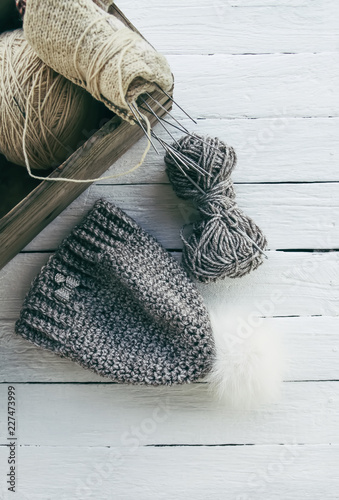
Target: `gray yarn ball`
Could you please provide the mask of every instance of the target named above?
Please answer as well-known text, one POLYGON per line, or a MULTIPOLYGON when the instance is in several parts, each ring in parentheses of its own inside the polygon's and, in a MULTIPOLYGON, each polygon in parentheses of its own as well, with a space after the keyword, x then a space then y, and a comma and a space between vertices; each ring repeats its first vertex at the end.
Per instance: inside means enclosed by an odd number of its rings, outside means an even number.
POLYGON ((185 237, 182 230, 181 235, 184 244, 183 253, 183 264, 188 272, 196 279, 201 282, 210 282, 227 277, 235 278, 243 276, 256 269, 263 262, 263 251, 267 244, 266 239, 262 232, 252 219, 243 213, 237 206, 231 175, 237 161, 234 149, 217 138, 187 135, 171 146, 199 166, 206 173, 199 173, 195 167, 191 166, 175 157, 168 151, 165 156, 166 170, 170 181, 177 196, 183 199, 194 200, 200 215, 199 220, 192 225, 192 231, 189 237, 185 237))

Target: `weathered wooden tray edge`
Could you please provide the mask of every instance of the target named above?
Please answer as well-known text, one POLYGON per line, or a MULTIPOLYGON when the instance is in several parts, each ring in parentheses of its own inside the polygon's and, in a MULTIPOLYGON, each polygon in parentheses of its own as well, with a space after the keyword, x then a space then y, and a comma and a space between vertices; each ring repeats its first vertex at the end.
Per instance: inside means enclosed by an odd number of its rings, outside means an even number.
MULTIPOLYGON (((90 185, 92 183, 75 183, 43 181, 34 189, 0 220, 0 269, 4 266, 90 185)), ((99 177, 133 145, 143 136, 143 131, 135 125, 131 125, 115 116, 91 137, 48 177, 62 177, 81 179, 99 177), (96 165, 93 171, 93 164, 96 165)), ((114 4, 98 0, 94 1, 114 16, 115 14, 132 29, 137 31, 120 10, 114 4)), ((167 110, 171 109, 172 102, 159 92, 155 92, 154 96, 167 110)), ((160 117, 167 113, 161 108, 156 108, 153 104, 153 109, 160 117)), ((153 115, 147 114, 152 126, 157 122, 153 115)))

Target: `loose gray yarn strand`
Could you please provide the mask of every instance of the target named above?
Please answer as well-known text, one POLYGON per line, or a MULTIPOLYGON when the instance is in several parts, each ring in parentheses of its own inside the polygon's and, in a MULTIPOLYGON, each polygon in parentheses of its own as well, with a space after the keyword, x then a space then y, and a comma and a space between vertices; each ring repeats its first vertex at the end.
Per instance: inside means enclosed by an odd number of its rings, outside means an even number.
POLYGON ((237 161, 234 149, 217 138, 203 137, 196 135, 184 137, 172 146, 195 163, 208 173, 202 174, 188 163, 179 162, 185 174, 178 167, 178 163, 169 152, 165 156, 166 169, 168 176, 178 197, 195 202, 200 215, 199 220, 192 225, 192 231, 189 237, 185 237, 182 229, 181 236, 184 244, 183 255, 183 264, 190 274, 200 282, 211 282, 227 277, 235 278, 243 276, 256 269, 263 261, 263 252, 267 244, 266 239, 262 232, 252 219, 243 213, 237 206, 231 175, 237 161))

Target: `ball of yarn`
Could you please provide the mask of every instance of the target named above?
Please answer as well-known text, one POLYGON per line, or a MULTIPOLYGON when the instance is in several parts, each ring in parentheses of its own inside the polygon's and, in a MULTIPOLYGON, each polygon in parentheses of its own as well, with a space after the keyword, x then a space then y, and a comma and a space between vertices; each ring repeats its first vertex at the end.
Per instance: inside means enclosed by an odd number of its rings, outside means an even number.
MULTIPOLYGON (((167 92, 171 90, 173 83, 173 77, 168 63, 165 57, 159 53, 135 31, 128 27, 116 16, 107 13, 91 0, 30 0, 27 4, 24 17, 24 26, 25 37, 38 55, 46 64, 71 81, 84 88, 96 99, 102 102, 112 111, 132 124, 135 124, 135 117, 129 106, 134 103, 141 94, 154 91, 158 85, 167 92)), ((105 2, 97 2, 103 6, 105 2)))
POLYGON ((97 103, 87 92, 56 73, 42 62, 25 39, 23 31, 19 29, 11 32, 5 32, 0 37, 0 152, 4 154, 11 163, 26 166, 25 152, 31 169, 47 169, 58 166, 75 151, 84 137, 83 132, 94 128, 98 118, 97 103))
POLYGON ((235 278, 243 276, 255 269, 262 263, 263 251, 266 246, 266 238, 253 220, 242 212, 236 204, 231 174, 236 164, 236 155, 233 148, 216 138, 204 137, 196 135, 187 135, 172 145, 186 160, 181 160, 168 151, 165 156, 166 170, 171 183, 177 196, 183 199, 192 199, 196 204, 200 216, 198 221, 193 224, 191 233, 189 237, 185 237, 182 230, 181 235, 184 244, 183 253, 183 265, 192 276, 201 282, 210 282, 227 277, 235 278))

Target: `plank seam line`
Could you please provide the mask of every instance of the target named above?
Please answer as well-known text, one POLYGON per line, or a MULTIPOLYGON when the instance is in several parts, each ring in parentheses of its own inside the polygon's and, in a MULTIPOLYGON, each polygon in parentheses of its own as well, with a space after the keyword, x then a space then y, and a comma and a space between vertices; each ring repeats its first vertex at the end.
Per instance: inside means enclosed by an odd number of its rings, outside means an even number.
MULTIPOLYGON (((339 180, 321 180, 309 181, 274 181, 240 182, 234 182, 234 185, 248 186, 255 185, 255 186, 262 185, 290 185, 327 184, 339 184, 339 180)), ((112 183, 106 182, 100 183, 100 181, 95 185, 98 186, 104 187, 113 186, 129 186, 137 187, 152 186, 171 186, 170 182, 156 182, 124 183, 112 183)), ((165 170, 162 172, 165 173, 165 170)))
MULTIPOLYGON (((268 248, 267 251, 268 252, 276 253, 274 252, 294 253, 314 253, 318 255, 330 253, 335 253, 339 251, 339 248, 324 249, 312 248, 304 249, 306 248, 295 249, 297 248, 276 249, 272 248, 268 248)), ((25 250, 21 251, 18 255, 41 254, 51 254, 55 253, 55 249, 51 249, 47 250, 25 250)), ((182 253, 182 248, 166 248, 167 251, 171 253, 182 253)))
MULTIPOLYGON (((187 58, 187 56, 192 57, 199 57, 197 58, 206 57, 221 56, 225 56, 225 58, 229 56, 237 56, 241 57, 252 56, 259 56, 266 55, 270 56, 281 55, 293 56, 308 55, 331 55, 336 56, 338 52, 334 50, 320 51, 321 52, 316 51, 294 52, 287 51, 269 52, 244 52, 236 53, 218 52, 202 53, 204 54, 194 53, 180 53, 176 54, 172 53, 169 53, 165 50, 161 52, 166 56, 170 56, 177 55, 178 57, 182 57, 187 58)), ((339 34, 335 32, 336 33, 330 33, 331 36, 336 36, 339 34)))
MULTIPOLYGON (((182 57, 191 56, 201 57, 222 56, 237 56, 241 57, 246 56, 274 56, 285 55, 289 56, 308 55, 316 55, 331 54, 335 55, 336 51, 331 50, 313 51, 307 51, 293 52, 287 51, 265 52, 223 52, 219 51, 213 52, 196 52, 189 50, 186 52, 181 52, 177 49, 166 51, 166 55, 171 57, 176 56, 184 56, 182 57)), ((332 37, 338 36, 338 33, 330 33, 332 37)))
MULTIPOLYGON (((139 449, 152 448, 194 448, 198 447, 205 448, 231 448, 252 446, 255 447, 267 447, 278 446, 299 447, 303 446, 307 447, 326 446, 331 446, 338 447, 339 443, 326 442, 314 443, 293 443, 295 442, 278 443, 274 443, 227 444, 167 444, 143 445, 139 446, 139 449)), ((18 448, 38 448, 73 449, 81 449, 85 448, 90 449, 100 449, 104 448, 109 449, 114 449, 127 450, 130 448, 126 447, 107 445, 74 445, 32 444, 23 444, 17 443, 18 448)), ((8 443, 0 444, 0 448, 8 448, 8 443)))
MULTIPOLYGON (((118 386, 120 387, 124 385, 116 382, 86 381, 87 382, 77 381, 21 381, 21 382, 10 380, 8 381, 1 381, 0 385, 8 385, 8 384, 24 386, 25 385, 63 385, 98 385, 102 386, 107 385, 118 386)), ((322 383, 339 382, 339 379, 312 379, 288 380, 288 379, 283 381, 284 384, 295 383, 322 383)), ((191 386, 204 385, 208 383, 200 380, 189 385, 191 386)))

